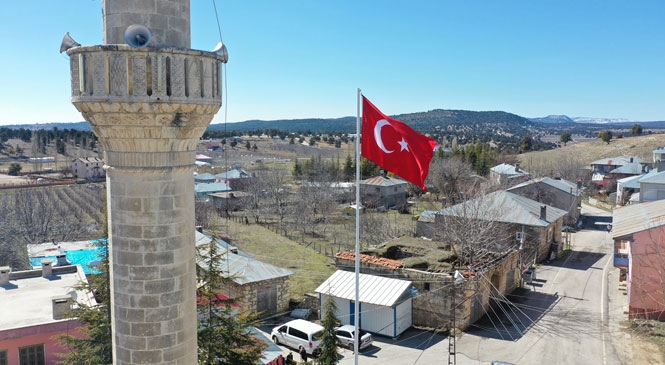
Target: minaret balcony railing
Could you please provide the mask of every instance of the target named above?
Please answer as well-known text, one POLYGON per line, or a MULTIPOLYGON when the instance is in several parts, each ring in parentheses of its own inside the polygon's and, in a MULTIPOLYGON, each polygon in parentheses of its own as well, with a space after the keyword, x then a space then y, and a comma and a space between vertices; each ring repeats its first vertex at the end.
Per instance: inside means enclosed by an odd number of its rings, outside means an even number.
POLYGON ((203 104, 222 105, 222 58, 215 53, 189 49, 169 48, 133 48, 126 45, 96 45, 74 47, 66 51, 70 57, 72 100, 73 104, 82 103, 113 102, 124 103, 160 103, 203 104))

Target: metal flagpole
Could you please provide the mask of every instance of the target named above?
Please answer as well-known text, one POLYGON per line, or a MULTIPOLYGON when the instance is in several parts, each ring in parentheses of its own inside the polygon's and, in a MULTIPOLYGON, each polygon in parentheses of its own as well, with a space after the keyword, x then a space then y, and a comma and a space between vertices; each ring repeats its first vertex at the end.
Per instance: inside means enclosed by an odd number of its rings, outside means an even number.
POLYGON ((360 258, 360 174, 360 163, 360 140, 361 100, 362 95, 360 87, 358 88, 357 97, 357 110, 356 133, 355 145, 356 153, 356 177, 355 181, 356 193, 356 210, 355 245, 355 292, 354 315, 354 364, 358 365, 359 329, 359 280, 360 258))

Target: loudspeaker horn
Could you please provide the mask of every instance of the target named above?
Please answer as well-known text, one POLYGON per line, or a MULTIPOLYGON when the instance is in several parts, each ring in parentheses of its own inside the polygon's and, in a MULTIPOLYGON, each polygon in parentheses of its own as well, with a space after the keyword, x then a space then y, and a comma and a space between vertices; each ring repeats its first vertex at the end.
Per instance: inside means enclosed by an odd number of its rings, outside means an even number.
POLYGON ((63 38, 60 48, 60 53, 64 52, 71 48, 79 46, 81 46, 81 44, 80 44, 73 39, 68 32, 67 32, 63 38))
POLYGON ((216 53, 217 55, 221 57, 221 62, 223 63, 227 63, 228 61, 228 52, 226 47, 223 42, 220 41, 212 52, 216 53))
POLYGON ((142 25, 135 24, 129 26, 126 30, 124 35, 125 41, 128 45, 134 48, 143 48, 147 46, 150 41, 152 36, 150 30, 146 27, 142 25))

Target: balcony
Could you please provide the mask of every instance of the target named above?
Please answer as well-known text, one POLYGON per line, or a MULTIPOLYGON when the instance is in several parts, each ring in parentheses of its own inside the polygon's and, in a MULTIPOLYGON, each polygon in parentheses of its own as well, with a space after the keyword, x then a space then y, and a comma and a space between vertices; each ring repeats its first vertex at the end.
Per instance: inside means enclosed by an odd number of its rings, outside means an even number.
POLYGON ((215 53, 195 50, 175 48, 132 48, 126 45, 97 45, 75 47, 66 51, 70 57, 72 101, 78 108, 80 103, 128 103, 187 104, 221 106, 222 98, 222 59, 215 53))

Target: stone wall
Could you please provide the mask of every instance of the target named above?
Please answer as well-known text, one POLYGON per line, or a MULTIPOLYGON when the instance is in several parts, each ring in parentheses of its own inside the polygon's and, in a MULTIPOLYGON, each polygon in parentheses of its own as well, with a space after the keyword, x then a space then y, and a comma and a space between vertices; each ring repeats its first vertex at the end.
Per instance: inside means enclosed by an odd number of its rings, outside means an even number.
POLYGON ((259 292, 263 289, 276 287, 277 296, 276 309, 274 312, 267 312, 261 313, 262 317, 277 313, 283 312, 289 310, 289 281, 288 277, 283 277, 264 281, 251 283, 240 285, 234 283, 232 286, 232 292, 228 296, 234 299, 238 299, 242 308, 252 313, 258 313, 258 300, 259 292))

